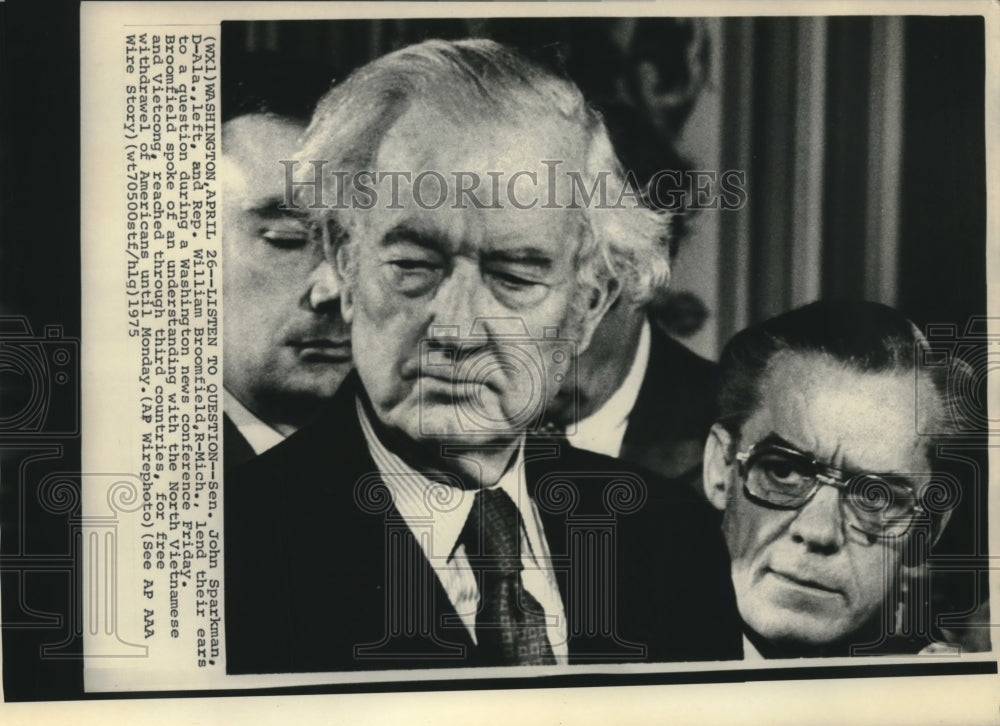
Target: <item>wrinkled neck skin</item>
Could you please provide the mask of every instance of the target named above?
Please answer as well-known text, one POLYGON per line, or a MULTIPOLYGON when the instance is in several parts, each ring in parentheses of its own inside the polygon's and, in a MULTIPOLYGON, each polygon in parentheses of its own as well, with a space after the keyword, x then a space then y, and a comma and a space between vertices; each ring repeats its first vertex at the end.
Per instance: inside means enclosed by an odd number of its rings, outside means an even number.
POLYGON ((443 474, 442 480, 468 490, 474 490, 494 485, 514 462, 522 440, 520 435, 491 440, 480 445, 433 440, 416 441, 399 431, 384 425, 375 413, 366 395, 362 393, 361 400, 369 421, 379 439, 390 451, 398 456, 411 468, 429 478, 443 474))

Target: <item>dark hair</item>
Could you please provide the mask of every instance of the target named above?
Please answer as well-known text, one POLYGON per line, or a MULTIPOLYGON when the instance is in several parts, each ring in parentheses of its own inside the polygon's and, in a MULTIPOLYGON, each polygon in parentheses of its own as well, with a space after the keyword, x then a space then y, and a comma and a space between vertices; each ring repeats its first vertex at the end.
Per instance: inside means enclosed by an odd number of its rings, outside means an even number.
POLYGON ((925 366, 922 361, 931 348, 926 339, 912 322, 893 308, 874 302, 848 301, 818 301, 790 311, 749 327, 734 336, 725 347, 720 358, 717 420, 734 438, 738 438, 743 425, 760 404, 760 386, 772 358, 781 351, 826 356, 858 372, 919 372, 932 382, 941 404, 938 418, 929 430, 931 440, 964 429, 957 419, 963 410, 954 399, 964 389, 955 379, 968 375, 967 366, 958 359, 951 359, 948 365, 925 366))
POLYGON ((226 68, 221 81, 221 115, 223 123, 241 116, 251 114, 271 114, 304 123, 308 122, 317 101, 331 86, 334 76, 332 69, 317 60, 299 61, 277 53, 257 52, 236 56, 226 68))

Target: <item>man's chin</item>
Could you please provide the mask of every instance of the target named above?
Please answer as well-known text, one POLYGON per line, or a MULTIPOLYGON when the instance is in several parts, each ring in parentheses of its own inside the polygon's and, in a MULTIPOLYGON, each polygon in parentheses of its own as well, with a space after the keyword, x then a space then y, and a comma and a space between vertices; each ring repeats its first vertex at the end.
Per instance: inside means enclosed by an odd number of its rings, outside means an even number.
POLYGON ((758 612, 741 613, 745 622, 764 639, 775 644, 784 643, 818 648, 840 640, 852 630, 834 614, 824 616, 818 613, 805 613, 771 605, 754 608, 758 612))
POLYGON ((327 364, 317 365, 310 367, 298 367, 289 373, 286 379, 282 382, 284 391, 291 397, 297 397, 308 400, 313 399, 319 402, 332 398, 350 371, 350 365, 343 366, 327 364))

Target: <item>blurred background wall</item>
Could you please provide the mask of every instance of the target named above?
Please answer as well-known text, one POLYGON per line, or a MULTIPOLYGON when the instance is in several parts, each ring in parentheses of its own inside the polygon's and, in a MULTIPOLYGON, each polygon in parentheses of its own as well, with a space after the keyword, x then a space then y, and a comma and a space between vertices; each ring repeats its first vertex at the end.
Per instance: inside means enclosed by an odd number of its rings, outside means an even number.
MULTIPOLYGON (((239 111, 236 101, 264 75, 283 74, 288 95, 309 105, 333 82, 374 57, 425 38, 489 37, 520 47, 540 61, 564 70, 605 115, 624 163, 646 179, 657 169, 745 173, 746 202, 740 209, 689 209, 675 268, 673 295, 660 306, 664 325, 705 357, 716 358, 726 339, 748 324, 820 297, 863 298, 898 306, 919 325, 950 323, 960 334, 971 317, 986 313, 984 78, 985 52, 982 17, 817 17, 811 18, 478 19, 223 23, 223 107, 229 115, 239 111)), ((693 198, 689 176, 686 200, 693 198)))
POLYGON ((823 297, 863 298, 897 306, 919 325, 948 322, 963 331, 970 316, 986 313, 985 243, 986 199, 984 115, 984 30, 981 18, 939 17, 713 19, 705 21, 712 44, 711 75, 677 143, 690 156, 720 167, 747 170, 748 205, 738 212, 702 215, 678 262, 678 286, 703 292, 715 317, 694 342, 708 356, 737 329, 791 307, 823 297))

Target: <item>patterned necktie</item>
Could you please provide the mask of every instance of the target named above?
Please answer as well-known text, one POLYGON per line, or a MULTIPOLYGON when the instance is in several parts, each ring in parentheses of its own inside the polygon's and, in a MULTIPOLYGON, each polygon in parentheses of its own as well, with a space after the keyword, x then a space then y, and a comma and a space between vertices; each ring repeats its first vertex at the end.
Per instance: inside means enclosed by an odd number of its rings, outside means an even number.
POLYGON ((480 574, 480 606, 476 620, 476 659, 479 665, 526 665, 555 664, 555 659, 547 636, 543 608, 523 586, 520 552, 520 533, 522 518, 511 498, 501 488, 479 490, 462 536, 471 567, 480 574))

